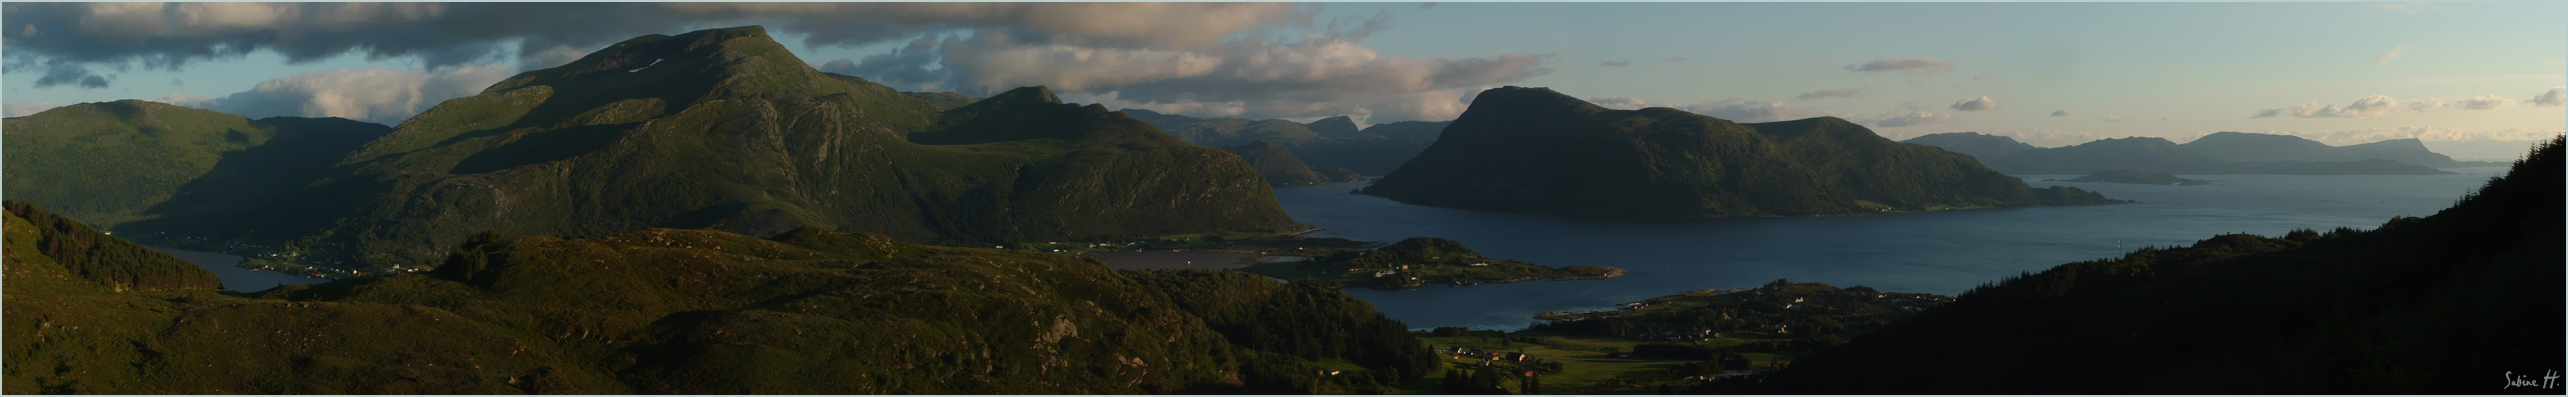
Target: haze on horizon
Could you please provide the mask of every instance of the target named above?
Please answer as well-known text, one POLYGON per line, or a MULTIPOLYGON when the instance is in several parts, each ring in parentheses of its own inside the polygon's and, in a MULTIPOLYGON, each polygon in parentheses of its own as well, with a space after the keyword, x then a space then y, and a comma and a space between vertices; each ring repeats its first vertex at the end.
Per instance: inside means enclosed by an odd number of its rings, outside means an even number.
POLYGON ((251 116, 335 116, 393 125, 443 100, 468 95, 521 71, 556 66, 631 36, 754 24, 765 25, 812 66, 913 91, 956 91, 980 97, 1018 86, 1047 85, 1068 100, 1206 117, 1314 119, 1349 114, 1363 123, 1452 119, 1483 89, 1507 85, 1548 87, 1613 108, 1666 106, 1745 123, 1836 115, 1895 139, 1962 130, 2005 135, 2044 147, 2112 137, 2153 136, 2183 142, 2218 130, 2291 134, 2339 145, 2414 137, 2458 158, 2507 158, 2522 150, 2454 151, 2473 141, 2530 141, 2568 132, 2568 72, 2568 5, 2556 3, 1973 3, 1167 3, 178 3, 9 3, 0 13, 1 90, 9 117, 74 103, 140 98, 251 116))

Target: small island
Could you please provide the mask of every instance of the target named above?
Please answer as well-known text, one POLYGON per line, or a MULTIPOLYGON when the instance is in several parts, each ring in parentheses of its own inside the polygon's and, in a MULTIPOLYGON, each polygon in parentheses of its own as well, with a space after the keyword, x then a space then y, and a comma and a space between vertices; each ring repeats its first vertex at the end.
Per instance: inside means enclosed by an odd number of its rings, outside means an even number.
POLYGON ((1453 240, 1418 236, 1373 250, 1348 250, 1292 262, 1267 263, 1248 266, 1245 271, 1294 282, 1342 288, 1352 287, 1407 288, 1432 284, 1465 285, 1541 280, 1575 280, 1619 277, 1626 273, 1623 269, 1585 265, 1554 268, 1519 261, 1486 258, 1453 240))
POLYGON ((2129 169, 2099 171, 2080 178, 2064 180, 2053 179, 2045 181, 2113 183, 2167 185, 2207 185, 2213 181, 2182 178, 2166 173, 2152 173, 2129 169))

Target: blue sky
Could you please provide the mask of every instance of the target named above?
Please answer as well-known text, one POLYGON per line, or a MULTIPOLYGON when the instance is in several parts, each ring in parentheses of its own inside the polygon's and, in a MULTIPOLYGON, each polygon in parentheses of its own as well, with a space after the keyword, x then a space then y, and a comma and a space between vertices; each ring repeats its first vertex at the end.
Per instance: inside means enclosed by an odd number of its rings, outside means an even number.
POLYGON ((630 35, 756 23, 765 25, 809 63, 911 90, 959 90, 976 95, 1016 85, 1047 84, 1070 100, 1208 116, 1310 119, 1349 113, 1369 122, 1451 119, 1477 90, 1497 85, 1544 86, 1611 107, 1668 106, 1743 122, 1838 115, 1894 137, 1979 130, 2053 147, 2102 137, 2157 136, 2182 141, 2215 131, 2290 133, 2338 144, 2411 137, 2441 141, 2534 139, 2568 130, 2568 112, 2553 99, 2568 80, 2568 4, 2521 3, 1607 3, 1336 3, 1285 5, 1057 5, 1031 13, 1003 4, 738 5, 590 4, 581 13, 635 15, 632 23, 584 31, 540 18, 471 17, 531 13, 503 5, 425 5, 429 10, 192 7, 151 5, 141 13, 92 5, 7 6, 0 91, 13 117, 50 105, 131 98, 156 99, 250 115, 343 116, 387 123, 525 68, 545 66, 630 35), (122 34, 96 22, 138 16, 160 31, 122 34), (197 57, 175 68, 152 61, 239 49, 244 42, 252 51, 197 57), (443 37, 385 33, 401 29, 443 32, 443 37), (78 83, 84 75, 101 77, 104 88, 78 83))

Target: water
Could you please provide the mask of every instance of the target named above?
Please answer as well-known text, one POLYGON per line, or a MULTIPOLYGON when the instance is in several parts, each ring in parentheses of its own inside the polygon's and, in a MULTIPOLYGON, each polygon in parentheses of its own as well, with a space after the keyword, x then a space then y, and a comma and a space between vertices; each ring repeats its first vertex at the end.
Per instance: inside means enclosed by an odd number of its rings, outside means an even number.
POLYGON ((2071 262, 2109 257, 2145 246, 2179 246, 2229 232, 2276 236, 2294 229, 2374 228, 2395 216, 2426 216, 2445 208, 2504 168, 2448 169, 2461 175, 2365 176, 2210 175, 2187 178, 2216 180, 2212 186, 2180 186, 2047 182, 2076 175, 2025 175, 2032 186, 2066 185, 2099 192, 2111 198, 2141 200, 2139 204, 1952 211, 1869 216, 1631 220, 1493 213, 1400 204, 1383 198, 1347 193, 1364 182, 1276 189, 1283 207, 1296 221, 1327 229, 1310 235, 1376 241, 1425 236, 1455 239, 1488 257, 1519 260, 1551 266, 1594 265, 1627 269, 1631 273, 1616 279, 1429 287, 1405 290, 1344 289, 1412 327, 1461 326, 1483 329, 1519 329, 1536 313, 1559 310, 1603 310, 1619 303, 1698 289, 1752 287, 1780 279, 1845 286, 1863 285, 1886 291, 1952 294, 2001 278, 2071 262))
POLYGON ((238 256, 212 252, 195 251, 153 246, 146 247, 175 256, 193 263, 214 273, 228 291, 245 293, 263 291, 279 286, 291 284, 321 284, 332 280, 300 276, 272 271, 249 269, 235 266, 244 258, 238 256))

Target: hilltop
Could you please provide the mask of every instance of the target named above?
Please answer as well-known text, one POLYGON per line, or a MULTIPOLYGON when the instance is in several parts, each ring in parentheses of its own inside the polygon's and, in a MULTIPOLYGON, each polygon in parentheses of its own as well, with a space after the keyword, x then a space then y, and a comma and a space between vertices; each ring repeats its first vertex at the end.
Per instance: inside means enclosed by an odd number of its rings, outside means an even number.
POLYGON ((2563 268, 2563 187, 2562 140, 2554 138, 2497 178, 2429 217, 2395 217, 2375 229, 2296 230, 2277 237, 2240 234, 2214 236, 2184 247, 2147 247, 2117 258, 2070 263, 1994 282, 1963 293, 1957 300, 1798 363, 1760 383, 1724 382, 1705 392, 1856 394, 2345 394, 2356 393, 2457 394, 2508 392, 2498 375, 2509 373, 2533 376, 2563 360, 2563 268))
POLYGON ((254 120, 241 116, 141 100, 74 104, 6 120, 5 161, 5 189, 12 199, 43 205, 69 217, 111 228, 125 223, 162 217, 239 209, 271 192, 296 187, 365 143, 389 133, 390 127, 338 118, 276 117, 254 120))
POLYGON ((2010 137, 1995 135, 1986 135, 1973 132, 1956 132, 1932 134, 1912 138, 1900 142, 1932 146, 1984 160, 2004 157, 2018 152, 2042 149, 2015 140, 2010 137))
POLYGON ((1611 110, 1543 88, 1506 87, 1484 91, 1427 151, 1360 192, 1413 204, 1492 211, 1652 217, 1828 215, 1941 209, 2120 203, 2091 192, 2065 187, 2032 189, 2019 180, 1982 167, 1973 158, 1920 145, 1895 143, 1853 123, 1830 117, 1770 123, 1741 124, 1672 109, 1611 110))
POLYGON ((252 295, 219 293, 200 284, 171 290, 109 288, 121 280, 73 276, 85 258, 120 255, 137 263, 187 264, 82 228, 38 227, 29 222, 59 219, 13 201, 8 218, 7 392, 14 393, 171 394, 513 394, 517 393, 676 394, 1360 393, 1423 377, 1435 359, 1398 323, 1335 291, 1239 274, 1169 271, 1117 272, 1094 262, 1034 253, 913 245, 878 235, 801 229, 766 239, 708 230, 649 229, 592 239, 477 234, 432 272, 284 287, 252 295), (108 242, 63 250, 39 248, 38 242, 65 239, 108 242))
POLYGON ((1256 171, 1234 154, 1173 139, 1140 120, 1093 105, 1065 104, 1044 87, 1027 87, 955 107, 958 95, 907 94, 854 77, 821 73, 794 56, 758 26, 631 38, 559 67, 521 73, 471 96, 442 102, 335 162, 329 169, 247 210, 121 225, 118 230, 243 242, 320 258, 342 258, 355 270, 428 265, 476 231, 595 238, 647 227, 708 228, 762 237, 805 226, 876 233, 907 241, 962 245, 1001 245, 1024 241, 1219 232, 1278 232, 1304 229, 1285 215, 1256 171))

